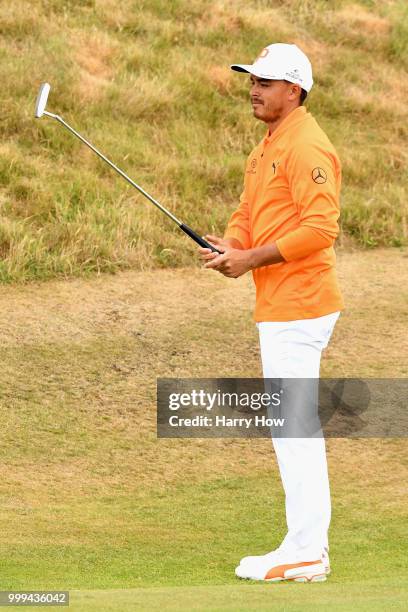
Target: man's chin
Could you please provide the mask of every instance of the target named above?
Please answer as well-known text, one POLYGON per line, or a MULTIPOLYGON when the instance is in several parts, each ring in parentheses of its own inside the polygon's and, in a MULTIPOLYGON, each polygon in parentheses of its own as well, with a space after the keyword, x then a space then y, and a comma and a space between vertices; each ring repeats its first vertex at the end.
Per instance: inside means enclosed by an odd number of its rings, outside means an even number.
POLYGON ((258 119, 260 120, 264 120, 263 111, 262 113, 262 108, 254 107, 253 108, 253 116, 258 119))

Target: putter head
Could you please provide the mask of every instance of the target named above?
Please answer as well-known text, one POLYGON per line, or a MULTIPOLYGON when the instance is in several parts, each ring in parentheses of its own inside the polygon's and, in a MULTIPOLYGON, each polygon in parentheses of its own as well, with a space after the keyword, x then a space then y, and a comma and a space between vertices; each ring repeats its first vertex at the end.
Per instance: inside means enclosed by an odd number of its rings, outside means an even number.
POLYGON ((44 113, 48 97, 50 90, 50 84, 46 83, 42 83, 40 87, 37 97, 35 109, 35 117, 40 118, 44 113))

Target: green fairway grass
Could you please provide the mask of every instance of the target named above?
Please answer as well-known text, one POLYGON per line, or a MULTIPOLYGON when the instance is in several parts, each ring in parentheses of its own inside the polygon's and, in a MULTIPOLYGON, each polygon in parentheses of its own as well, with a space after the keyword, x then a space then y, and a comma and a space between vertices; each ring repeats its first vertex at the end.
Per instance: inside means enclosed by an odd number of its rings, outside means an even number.
MULTIPOLYGON (((278 477, 273 469, 273 476, 261 472, 244 478, 206 474, 204 482, 194 485, 169 485, 158 491, 152 490, 141 495, 137 490, 126 496, 118 489, 102 495, 96 491, 67 502, 61 492, 61 500, 49 501, 48 506, 15 511, 19 526, 15 525, 12 541, 2 546, 2 589, 74 589, 101 589, 188 585, 192 586, 238 584, 234 569, 240 557, 250 553, 261 554, 278 545, 284 535, 283 503, 278 477)), ((335 483, 333 497, 334 513, 331 531, 333 572, 328 582, 341 593, 345 585, 374 584, 377 579, 395 598, 406 586, 404 534, 407 516, 403 507, 393 505, 372 511, 373 501, 381 501, 372 488, 370 495, 356 496, 356 482, 349 486, 346 479, 340 486, 335 483)), ((393 446, 394 451, 402 447, 396 441, 393 446)), ((213 452, 209 443, 206 451, 213 452)))
POLYGON ((322 585, 310 585, 300 590, 297 585, 281 584, 277 585, 245 584, 238 586, 182 587, 128 590, 124 591, 96 591, 72 593, 72 609, 79 611, 84 610, 92 612, 101 611, 127 610, 131 611, 144 610, 167 610, 171 611, 186 610, 221 612, 273 611, 292 612, 307 612, 332 610, 346 612, 357 610, 363 612, 406 609, 406 593, 388 581, 378 580, 368 580, 361 584, 339 585, 326 583, 322 585))

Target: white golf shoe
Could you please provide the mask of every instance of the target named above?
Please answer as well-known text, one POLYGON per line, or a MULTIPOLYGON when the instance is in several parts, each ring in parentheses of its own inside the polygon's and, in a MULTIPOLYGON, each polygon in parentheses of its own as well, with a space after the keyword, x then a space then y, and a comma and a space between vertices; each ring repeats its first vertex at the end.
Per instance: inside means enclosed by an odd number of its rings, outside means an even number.
POLYGON ((278 549, 262 556, 249 556, 241 559, 240 564, 236 569, 235 574, 240 578, 276 582, 274 581, 290 580, 298 582, 310 582, 325 581, 327 576, 330 572, 330 562, 326 548, 320 559, 312 561, 296 561, 289 555, 285 554, 278 549))
POLYGON ((329 575, 331 572, 329 556, 328 552, 328 548, 324 548, 324 550, 322 554, 322 562, 325 567, 326 575, 329 575))

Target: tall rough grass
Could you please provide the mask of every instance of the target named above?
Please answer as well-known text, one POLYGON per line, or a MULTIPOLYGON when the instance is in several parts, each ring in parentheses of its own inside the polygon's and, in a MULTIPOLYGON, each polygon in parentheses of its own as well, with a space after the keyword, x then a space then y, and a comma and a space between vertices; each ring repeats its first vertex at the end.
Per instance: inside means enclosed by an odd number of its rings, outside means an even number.
POLYGON ((296 42, 308 53, 314 65, 316 83, 306 104, 335 144, 343 163, 342 230, 362 246, 407 245, 407 101, 408 97, 407 66, 408 15, 405 2, 293 0, 278 4, 265 1, 199 0, 94 0, 16 0, 0 4, 0 103, 2 108, 0 154, 0 278, 3 282, 131 268, 189 265, 194 261, 194 246, 165 218, 80 143, 51 120, 34 120, 33 107, 39 84, 47 79, 52 86, 48 107, 62 116, 182 219, 201 232, 222 232, 241 190, 245 157, 264 132, 264 125, 257 124, 250 111, 246 77, 232 73, 228 65, 234 61, 251 61, 263 46, 274 41, 296 42))

